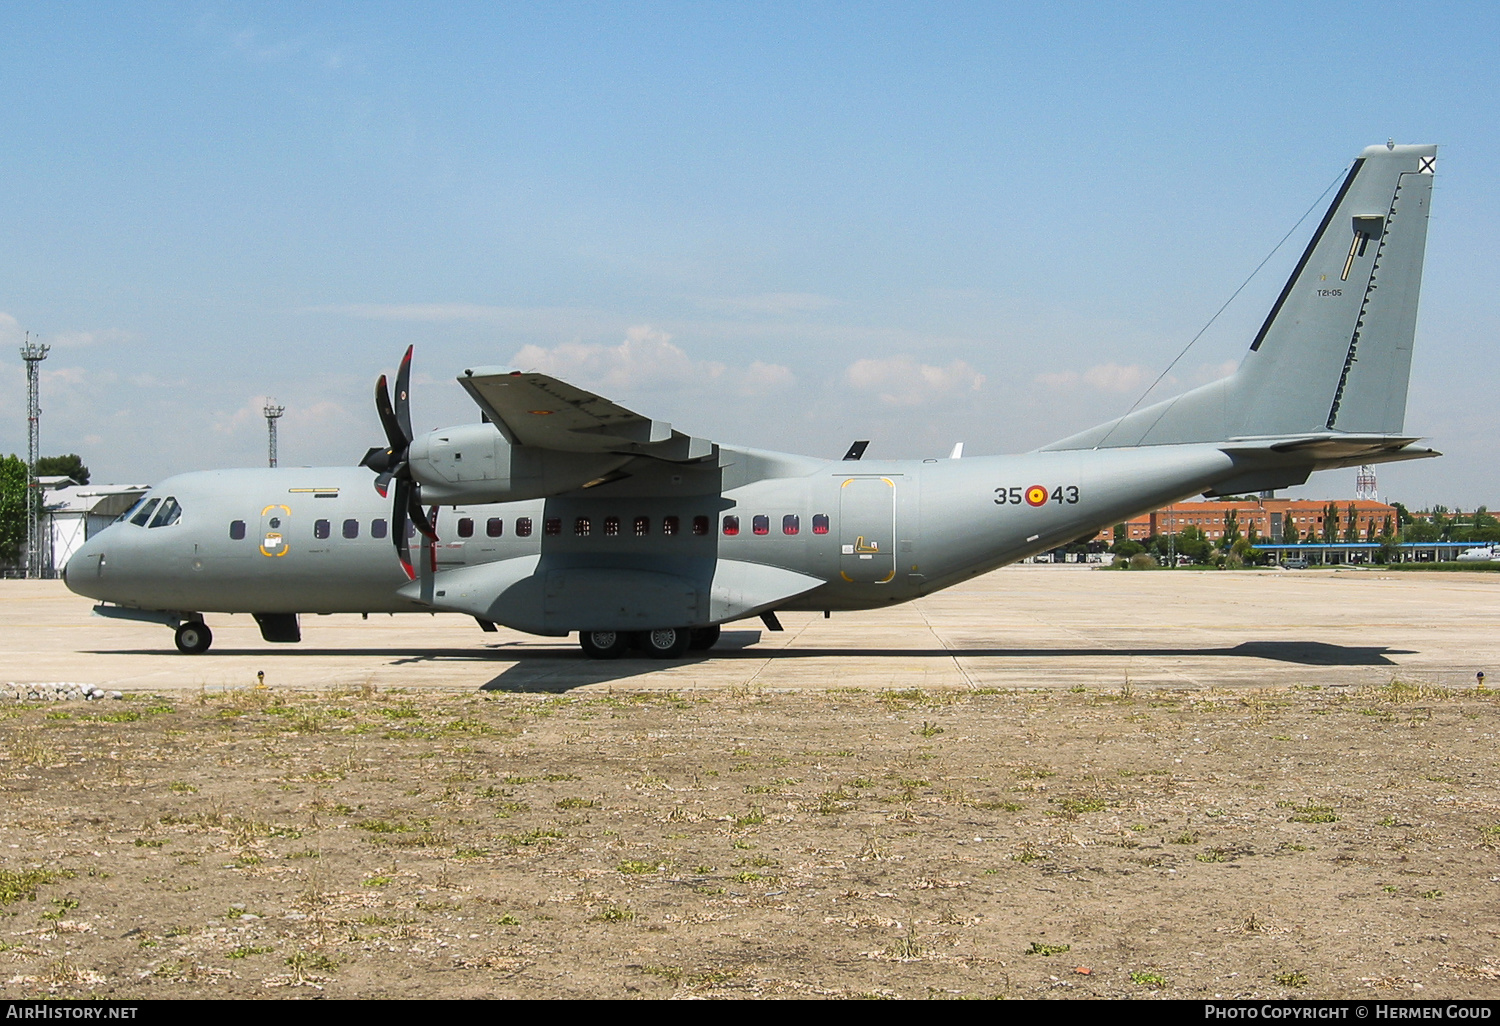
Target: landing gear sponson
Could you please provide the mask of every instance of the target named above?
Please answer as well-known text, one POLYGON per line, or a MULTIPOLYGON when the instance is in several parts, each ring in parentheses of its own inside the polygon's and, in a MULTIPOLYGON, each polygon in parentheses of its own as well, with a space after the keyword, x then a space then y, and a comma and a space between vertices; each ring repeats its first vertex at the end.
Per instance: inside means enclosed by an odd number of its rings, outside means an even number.
POLYGON ((689 650, 707 650, 719 639, 721 629, 718 625, 705 628, 662 628, 637 632, 615 631, 580 631, 580 645, 585 655, 594 659, 616 659, 630 648, 638 648, 652 658, 666 659, 679 658, 689 650))

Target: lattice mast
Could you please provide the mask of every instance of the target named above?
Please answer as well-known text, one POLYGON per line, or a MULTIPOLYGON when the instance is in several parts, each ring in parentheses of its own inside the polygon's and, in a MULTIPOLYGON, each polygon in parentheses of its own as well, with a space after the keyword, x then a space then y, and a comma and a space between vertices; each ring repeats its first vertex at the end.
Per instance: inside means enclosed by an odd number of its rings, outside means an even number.
POLYGON ((274 399, 268 398, 263 408, 263 413, 267 421, 268 431, 268 466, 275 469, 278 465, 278 449, 277 426, 278 419, 284 414, 285 407, 275 403, 274 399))
POLYGON ((28 450, 26 504, 27 513, 26 578, 38 578, 46 573, 46 563, 42 535, 40 491, 36 478, 36 466, 39 460, 39 365, 47 356, 51 346, 31 342, 28 331, 20 351, 27 367, 27 384, 28 450))
POLYGON ((1373 501, 1378 499, 1378 485, 1376 475, 1372 465, 1362 465, 1359 469, 1356 480, 1356 498, 1360 500, 1369 500, 1373 501))

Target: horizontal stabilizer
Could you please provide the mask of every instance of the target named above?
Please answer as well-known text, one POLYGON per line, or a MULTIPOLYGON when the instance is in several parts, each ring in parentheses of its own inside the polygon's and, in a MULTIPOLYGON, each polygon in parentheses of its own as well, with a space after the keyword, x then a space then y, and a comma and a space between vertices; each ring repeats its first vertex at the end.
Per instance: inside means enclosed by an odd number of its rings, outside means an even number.
POLYGON ((628 453, 678 462, 698 461, 714 455, 713 442, 675 431, 668 422, 647 418, 593 393, 544 374, 497 368, 467 369, 458 380, 489 419, 496 424, 514 445, 581 453, 628 453))

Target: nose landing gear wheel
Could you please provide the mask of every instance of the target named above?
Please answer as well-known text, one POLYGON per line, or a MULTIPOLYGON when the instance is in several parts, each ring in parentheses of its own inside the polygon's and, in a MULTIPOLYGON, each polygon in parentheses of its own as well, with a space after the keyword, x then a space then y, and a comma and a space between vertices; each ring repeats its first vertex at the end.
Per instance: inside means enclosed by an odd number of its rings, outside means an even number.
POLYGON ((185 621, 178 626, 175 633, 175 645, 182 654, 200 654, 208 650, 212 642, 212 633, 205 623, 198 621, 185 621))
POLYGON ((580 644, 585 655, 593 659, 616 659, 630 646, 628 633, 615 631, 580 631, 580 644))
POLYGON ((679 658, 687 651, 691 638, 690 632, 684 628, 661 628, 640 633, 640 647, 649 657, 661 659, 679 658))

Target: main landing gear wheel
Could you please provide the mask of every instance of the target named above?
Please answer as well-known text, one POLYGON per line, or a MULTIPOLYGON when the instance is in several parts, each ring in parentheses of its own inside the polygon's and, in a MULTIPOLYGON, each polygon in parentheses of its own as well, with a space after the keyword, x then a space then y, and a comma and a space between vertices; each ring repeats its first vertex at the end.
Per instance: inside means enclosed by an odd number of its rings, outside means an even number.
POLYGON ((623 654, 629 646, 630 638, 626 632, 612 631, 580 631, 580 644, 585 655, 593 659, 614 659, 623 654))
POLYGON ((690 635, 689 649, 697 651, 710 649, 719 639, 721 632, 721 627, 716 625, 711 627, 692 629, 690 635))
POLYGON ((175 633, 175 645, 182 654, 200 654, 208 650, 212 642, 212 633, 206 624, 200 621, 185 621, 178 626, 175 633))
POLYGON ((685 628, 660 628, 640 633, 640 647, 649 657, 661 659, 679 658, 687 651, 691 638, 691 632, 685 628))

